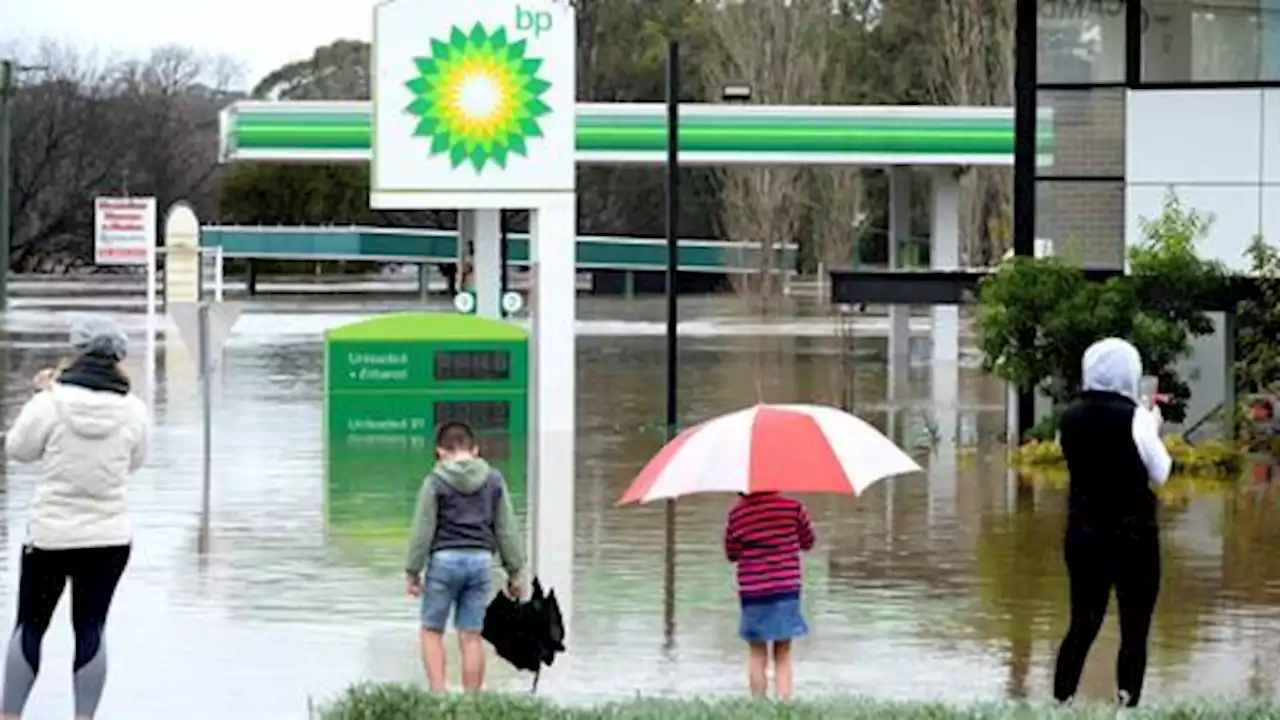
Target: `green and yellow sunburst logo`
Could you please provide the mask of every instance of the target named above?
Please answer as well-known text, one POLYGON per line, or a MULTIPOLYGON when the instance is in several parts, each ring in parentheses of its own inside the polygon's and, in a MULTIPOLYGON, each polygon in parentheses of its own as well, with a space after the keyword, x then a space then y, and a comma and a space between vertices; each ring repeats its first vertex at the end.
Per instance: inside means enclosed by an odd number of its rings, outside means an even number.
POLYGON ((543 135, 538 119, 552 111, 541 97, 552 85, 537 75, 543 60, 526 56, 526 41, 508 42, 506 30, 501 27, 491 33, 478 22, 468 34, 453 26, 448 43, 432 38, 430 57, 414 58, 418 73, 405 84, 415 97, 405 110, 420 118, 413 135, 431 138, 430 155, 447 153, 454 169, 469 161, 478 174, 490 162, 504 169, 511 153, 527 157, 527 139, 543 135))

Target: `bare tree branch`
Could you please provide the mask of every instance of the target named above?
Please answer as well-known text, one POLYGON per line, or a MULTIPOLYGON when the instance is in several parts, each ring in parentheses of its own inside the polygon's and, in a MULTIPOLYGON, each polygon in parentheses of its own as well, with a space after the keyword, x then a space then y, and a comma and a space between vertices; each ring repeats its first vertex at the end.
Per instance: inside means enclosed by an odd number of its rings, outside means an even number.
MULTIPOLYGON (((702 66, 708 88, 719 88, 730 82, 749 82, 758 101, 770 104, 812 104, 822 100, 823 81, 829 54, 829 31, 833 18, 833 4, 823 0, 738 0, 721 5, 713 17, 715 42, 702 66)), ((719 226, 730 239, 758 243, 757 276, 745 278, 738 288, 746 300, 758 302, 761 309, 774 306, 782 294, 775 271, 777 244, 794 240, 802 218, 803 170, 793 167, 774 166, 757 168, 730 168, 719 171, 723 202, 719 226)))

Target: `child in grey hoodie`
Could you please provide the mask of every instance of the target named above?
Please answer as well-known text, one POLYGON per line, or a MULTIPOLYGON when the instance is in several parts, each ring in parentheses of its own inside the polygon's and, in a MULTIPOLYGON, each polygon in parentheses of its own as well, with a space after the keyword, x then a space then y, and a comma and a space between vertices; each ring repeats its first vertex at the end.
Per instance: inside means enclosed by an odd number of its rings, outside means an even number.
POLYGON ((493 555, 498 554, 508 577, 507 593, 520 597, 520 577, 524 569, 523 537, 518 528, 504 476, 480 457, 478 444, 471 428, 462 422, 447 422, 438 429, 436 437, 437 464, 423 481, 412 529, 406 565, 408 594, 421 598, 421 654, 431 690, 446 690, 446 668, 443 633, 451 611, 458 634, 462 661, 462 681, 465 692, 478 692, 483 684, 485 658, 481 635, 485 612, 491 598, 490 577, 493 555))

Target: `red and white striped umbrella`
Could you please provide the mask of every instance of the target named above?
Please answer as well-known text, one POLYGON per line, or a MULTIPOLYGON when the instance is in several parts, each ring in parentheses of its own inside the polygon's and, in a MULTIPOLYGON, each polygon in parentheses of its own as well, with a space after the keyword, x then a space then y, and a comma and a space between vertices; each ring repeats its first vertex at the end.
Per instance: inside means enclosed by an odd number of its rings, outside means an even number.
POLYGON ((860 494, 873 483, 888 477, 920 471, 920 466, 882 433, 858 417, 835 408, 812 405, 759 405, 716 418, 683 431, 651 459, 619 502, 623 504, 673 498, 702 492, 828 492, 860 494))

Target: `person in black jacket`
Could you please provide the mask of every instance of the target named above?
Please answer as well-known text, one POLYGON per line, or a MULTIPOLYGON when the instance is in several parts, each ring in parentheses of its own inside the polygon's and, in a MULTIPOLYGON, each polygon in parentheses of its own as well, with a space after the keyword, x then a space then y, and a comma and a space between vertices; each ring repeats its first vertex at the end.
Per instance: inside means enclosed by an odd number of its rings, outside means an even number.
POLYGON ((1076 693, 1085 659, 1102 623, 1113 587, 1117 597, 1121 638, 1117 662, 1118 704, 1129 707, 1139 704, 1147 658, 1147 638, 1160 583, 1160 551, 1153 486, 1166 482, 1173 463, 1160 437, 1161 416, 1154 404, 1149 410, 1137 400, 1143 362, 1134 345, 1114 337, 1092 344, 1083 357, 1083 393, 1065 411, 1060 422, 1060 441, 1070 477, 1064 554, 1070 581, 1071 624, 1059 650, 1054 681, 1055 699, 1066 704, 1076 693))

